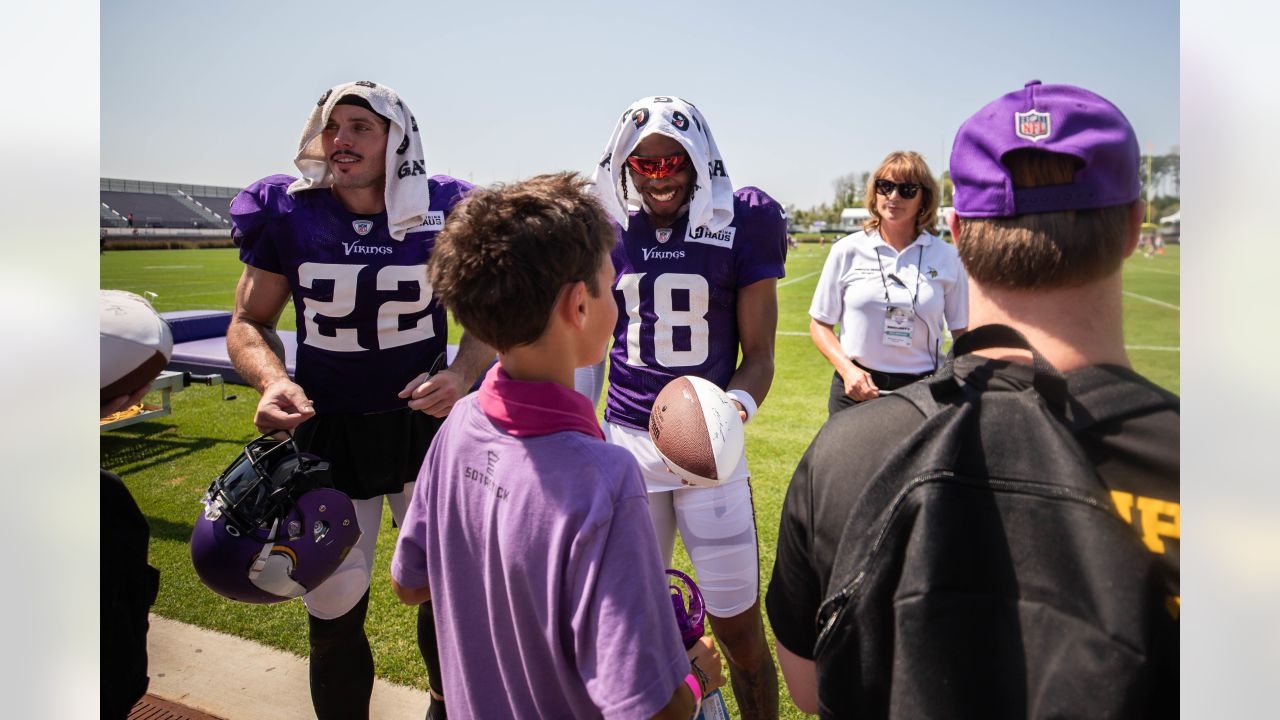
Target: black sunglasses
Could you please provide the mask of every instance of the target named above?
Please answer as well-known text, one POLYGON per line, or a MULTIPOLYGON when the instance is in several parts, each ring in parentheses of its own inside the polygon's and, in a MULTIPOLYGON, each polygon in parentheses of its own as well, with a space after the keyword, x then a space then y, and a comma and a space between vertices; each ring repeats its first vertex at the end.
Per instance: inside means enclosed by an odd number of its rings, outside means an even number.
POLYGON ((892 181, 876 178, 874 186, 878 195, 889 197, 896 188, 900 197, 907 200, 913 199, 922 187, 919 183, 896 183, 892 181))

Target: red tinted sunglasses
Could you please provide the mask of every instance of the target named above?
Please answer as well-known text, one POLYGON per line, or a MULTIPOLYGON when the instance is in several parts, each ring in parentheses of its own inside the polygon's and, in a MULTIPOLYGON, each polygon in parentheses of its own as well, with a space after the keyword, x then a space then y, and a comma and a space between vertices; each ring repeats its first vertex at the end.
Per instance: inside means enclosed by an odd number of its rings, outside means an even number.
POLYGON ((636 172, 651 179, 659 179, 667 177, 679 171, 688 160, 688 156, 683 154, 664 157, 648 157, 628 156, 627 161, 628 165, 636 172))

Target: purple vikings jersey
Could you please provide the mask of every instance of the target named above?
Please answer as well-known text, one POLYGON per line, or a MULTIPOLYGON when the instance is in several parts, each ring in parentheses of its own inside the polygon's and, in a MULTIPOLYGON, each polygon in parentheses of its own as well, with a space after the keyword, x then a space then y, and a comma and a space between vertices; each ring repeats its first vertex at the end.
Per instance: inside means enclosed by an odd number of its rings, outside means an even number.
POLYGON ((738 289, 764 279, 784 277, 786 220, 782 207, 759 188, 747 187, 735 191, 733 223, 715 234, 702 227, 689 229, 687 215, 679 219, 669 231, 654 229, 646 212, 632 212, 627 230, 618 229, 621 239, 611 255, 617 275, 613 290, 619 310, 611 354, 606 421, 642 430, 648 427, 650 411, 657 394, 671 379, 685 374, 702 377, 724 388, 737 368, 739 341, 736 306, 738 289))
POLYGON ((405 407, 406 401, 396 396, 411 379, 429 369, 446 347, 447 330, 445 309, 435 300, 427 276, 427 262, 444 219, 472 185, 447 176, 435 176, 429 179, 430 207, 423 225, 409 230, 402 241, 393 240, 388 231, 386 213, 363 215, 350 212, 326 189, 307 190, 290 197, 286 191, 295 178, 276 174, 251 185, 236 196, 231 205, 233 232, 243 263, 288 278, 296 314, 298 342, 295 380, 315 403, 317 411, 331 413, 369 413, 405 407))

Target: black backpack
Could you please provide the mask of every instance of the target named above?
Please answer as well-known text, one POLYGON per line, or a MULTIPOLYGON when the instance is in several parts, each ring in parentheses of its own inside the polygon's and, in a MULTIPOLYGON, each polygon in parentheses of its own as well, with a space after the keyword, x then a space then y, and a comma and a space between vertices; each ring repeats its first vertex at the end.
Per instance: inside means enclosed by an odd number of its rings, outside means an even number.
MULTIPOLYGON (((827 596, 817 612, 819 634, 815 649, 819 701, 823 717, 1080 717, 1084 718, 1178 716, 1178 625, 1166 607, 1169 593, 1164 568, 1114 508, 1107 489, 1072 434, 1089 418, 1068 418, 1066 381, 1016 330, 994 324, 961 335, 940 372, 895 393, 921 410, 926 420, 895 449, 855 505, 841 536, 827 596), (1034 353, 1035 385, 1022 391, 982 390, 955 378, 954 361, 963 354, 990 347, 1021 347, 1034 353)), ((1109 417, 1170 407, 1170 397, 1135 383, 1118 384, 1104 401, 1109 417)))

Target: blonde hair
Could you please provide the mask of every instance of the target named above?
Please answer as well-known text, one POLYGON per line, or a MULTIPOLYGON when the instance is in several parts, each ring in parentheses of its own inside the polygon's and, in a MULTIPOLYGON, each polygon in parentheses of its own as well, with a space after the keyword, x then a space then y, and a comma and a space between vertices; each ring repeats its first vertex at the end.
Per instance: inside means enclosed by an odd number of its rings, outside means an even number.
POLYGON ((925 231, 935 235, 938 209, 940 205, 940 192, 937 184, 922 156, 914 151, 895 151, 888 155, 874 173, 865 191, 864 205, 871 213, 871 217, 863 222, 863 229, 868 232, 879 227, 882 220, 877 207, 878 198, 875 188, 875 180, 892 176, 899 182, 907 182, 919 184, 922 192, 920 208, 915 222, 915 236, 925 231))
MULTIPOLYGON (((970 278, 986 286, 1008 289, 1050 289, 1076 287, 1099 279, 1116 271, 1123 262, 1127 235, 1130 231, 1130 204, 1093 209, 1026 214, 1003 218, 962 218, 955 241, 961 260, 970 278)), ((1015 187, 1035 187, 1070 184, 1080 161, 1070 156, 1036 150, 1017 150, 1006 155, 1004 161, 1015 187)))

